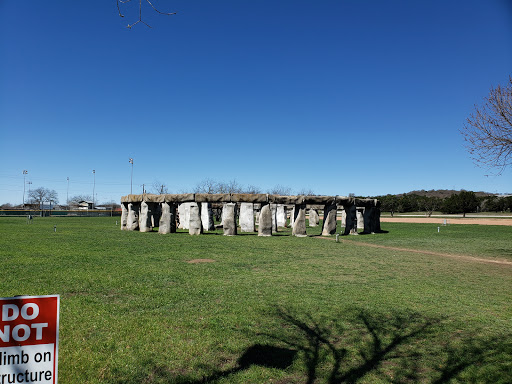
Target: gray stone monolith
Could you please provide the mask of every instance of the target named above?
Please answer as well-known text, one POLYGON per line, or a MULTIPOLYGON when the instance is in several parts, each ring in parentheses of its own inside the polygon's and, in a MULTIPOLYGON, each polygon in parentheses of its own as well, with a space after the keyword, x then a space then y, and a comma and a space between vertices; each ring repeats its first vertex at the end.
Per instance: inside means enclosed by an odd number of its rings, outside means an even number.
POLYGON ((140 206, 139 225, 139 231, 142 232, 150 232, 152 229, 151 216, 151 212, 148 203, 144 201, 142 201, 140 206))
POLYGON ((262 204, 259 217, 258 234, 258 236, 272 236, 272 212, 270 206, 270 204, 262 204))
POLYGON ((192 203, 181 203, 178 207, 179 224, 178 228, 183 229, 189 229, 190 211, 190 204, 192 203))
POLYGON ((346 212, 344 208, 344 206, 341 211, 341 227, 345 227, 346 225, 346 212))
POLYGON ((281 204, 277 204, 276 213, 276 217, 277 227, 285 228, 286 226, 287 218, 286 209, 285 205, 281 204))
POLYGON ((211 231, 215 230, 214 220, 213 217, 213 212, 211 203, 207 202, 202 202, 201 205, 201 218, 203 229, 203 230, 207 231, 211 231))
POLYGON ((254 207, 254 203, 240 203, 240 215, 239 220, 240 224, 241 232, 255 232, 255 226, 254 207))
POLYGON ((374 224, 375 220, 374 219, 375 211, 375 207, 365 207, 365 209, 363 213, 364 227, 363 233, 366 234, 370 234, 375 233, 375 229, 374 224))
POLYGON ((319 218, 318 211, 315 209, 310 209, 309 212, 309 227, 314 227, 318 226, 319 222, 319 218))
POLYGON ((225 236, 232 236, 237 235, 237 203, 225 203, 223 206, 223 231, 225 236))
POLYGON ((305 220, 306 216, 305 212, 306 210, 306 204, 295 204, 294 211, 294 219, 292 231, 292 235, 299 237, 307 237, 306 228, 306 224, 305 220))
POLYGON ((121 215, 121 230, 127 230, 128 212, 128 203, 121 203, 122 212, 121 215))
POLYGON ((272 220, 272 232, 277 232, 277 204, 271 204, 272 220))
POLYGON ((195 203, 188 203, 189 205, 189 234, 192 235, 199 235, 203 233, 203 229, 201 219, 201 208, 199 204, 194 202, 195 203))
POLYGON ((337 204, 326 204, 324 207, 324 215, 322 227, 322 235, 327 236, 332 235, 336 233, 337 215, 337 204))
POLYGON ((295 206, 294 206, 291 211, 290 216, 290 224, 289 224, 291 228, 293 228, 295 213, 295 206))
POLYGON ((130 231, 134 231, 138 230, 139 226, 139 210, 140 204, 138 203, 128 203, 127 228, 130 231))
POLYGON ((346 216, 346 221, 344 234, 347 235, 357 235, 357 219, 356 215, 357 210, 355 205, 345 205, 344 208, 345 208, 346 216))
POLYGON ((165 202, 161 204, 161 212, 159 224, 159 233, 162 234, 176 233, 176 205, 173 203, 165 202))
POLYGON ((364 208, 360 207, 358 207, 356 212, 357 222, 357 229, 364 229, 364 219, 363 215, 364 211, 364 208))
POLYGON ((374 222, 375 233, 382 233, 380 221, 381 211, 379 207, 376 207, 374 216, 375 224, 374 222))

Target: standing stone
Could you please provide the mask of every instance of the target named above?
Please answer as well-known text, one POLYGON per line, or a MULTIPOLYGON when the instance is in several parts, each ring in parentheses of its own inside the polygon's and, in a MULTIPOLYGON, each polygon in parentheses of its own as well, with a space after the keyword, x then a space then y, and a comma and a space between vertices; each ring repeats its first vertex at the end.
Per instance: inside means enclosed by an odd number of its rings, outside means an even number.
MULTIPOLYGON (((318 226, 319 222, 319 218, 318 211, 315 209, 310 209, 309 212, 309 227, 314 227, 318 226)), ((325 214, 324 215, 325 217, 325 214)))
POLYGON ((128 212, 128 203, 121 203, 122 212, 121 215, 121 230, 127 230, 128 212))
POLYGON ((237 234, 237 219, 236 215, 237 209, 237 203, 225 203, 223 206, 223 229, 224 235, 229 236, 233 236, 237 234))
POLYGON ((374 218, 375 222, 374 224, 375 232, 377 233, 382 233, 380 221, 381 211, 379 207, 376 207, 375 210, 374 218))
POLYGON ((286 213, 286 209, 285 205, 281 204, 277 204, 276 213, 276 217, 277 227, 280 227, 285 228, 286 226, 287 217, 286 213))
POLYGON ((258 236, 271 236, 272 234, 272 214, 271 209, 269 204, 264 204, 266 205, 262 205, 260 212, 259 219, 258 232, 258 236))
POLYGON ((206 202, 202 202, 201 205, 201 218, 203 229, 207 231, 211 231, 215 230, 215 228, 213 216, 213 212, 212 208, 211 203, 206 202))
POLYGON ((254 203, 241 203, 240 208, 240 216, 239 220, 240 222, 241 232, 255 232, 254 203))
POLYGON ((140 211, 139 222, 139 231, 142 232, 149 232, 152 230, 151 221, 151 211, 150 211, 148 203, 144 201, 142 201, 140 207, 141 207, 140 211))
POLYGON ((326 204, 324 207, 324 217, 322 227, 322 236, 327 236, 332 235, 336 233, 337 217, 337 204, 326 204))
POLYGON ((132 231, 138 230, 139 226, 139 220, 138 216, 139 206, 141 206, 137 203, 128 203, 128 207, 127 226, 127 230, 132 231))
POLYGON ((344 206, 341 211, 341 227, 346 227, 346 212, 344 208, 344 206))
POLYGON ((357 229, 364 229, 364 218, 363 216, 364 208, 358 207, 356 212, 357 222, 357 229))
POLYGON ((192 235, 199 235, 203 233, 203 229, 201 219, 201 208, 198 203, 193 202, 195 203, 188 203, 189 205, 189 234, 192 235))
POLYGON ((159 224, 159 233, 161 234, 176 233, 176 204, 172 203, 165 202, 161 204, 161 212, 159 224))
POLYGON ((290 216, 290 226, 292 229, 294 224, 295 210, 295 205, 292 209, 290 216))
POLYGON ((363 233, 366 234, 371 234, 375 233, 374 223, 375 207, 365 207, 364 213, 363 214, 364 224, 364 228, 363 233))
POLYGON ((178 206, 179 226, 180 229, 189 229, 190 213, 190 204, 192 203, 183 203, 178 206))
POLYGON ((294 218, 292 231, 292 235, 299 237, 306 237, 307 235, 306 230, 305 217, 306 205, 304 204, 296 204, 294 208, 294 218))
POLYGON ((357 219, 356 215, 357 209, 355 205, 345 205, 344 208, 345 208, 346 216, 345 235, 357 235, 357 219))
POLYGON ((272 232, 277 232, 277 205, 275 204, 271 204, 272 222, 272 232))

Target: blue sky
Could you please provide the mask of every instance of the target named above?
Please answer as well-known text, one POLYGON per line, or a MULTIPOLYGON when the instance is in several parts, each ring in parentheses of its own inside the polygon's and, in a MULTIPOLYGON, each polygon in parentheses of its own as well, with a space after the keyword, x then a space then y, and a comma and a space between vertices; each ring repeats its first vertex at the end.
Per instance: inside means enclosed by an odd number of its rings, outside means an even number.
POLYGON ((138 20, 138 1, 123 5, 124 19, 118 16, 115 0, 63 1, 31 1, 1 0, 0 13, 0 203, 22 203, 24 169, 33 189, 40 186, 56 190, 64 203, 69 181, 69 196, 92 193, 95 178, 96 201, 117 200, 130 192, 130 157, 134 159, 133 190, 140 194, 143 184, 164 183, 174 193, 190 191, 204 178, 257 185, 264 191, 281 184, 296 192, 304 188, 319 194, 359 195, 367 196, 423 189, 462 189, 503 193, 512 192, 512 169, 493 177, 492 170, 476 167, 465 149, 460 130, 474 105, 481 103, 492 85, 505 84, 512 73, 512 1, 499 0, 332 1, 152 0, 159 10, 179 12, 174 16, 158 15, 143 1, 143 20, 154 28, 139 24, 128 30, 125 26, 138 20))

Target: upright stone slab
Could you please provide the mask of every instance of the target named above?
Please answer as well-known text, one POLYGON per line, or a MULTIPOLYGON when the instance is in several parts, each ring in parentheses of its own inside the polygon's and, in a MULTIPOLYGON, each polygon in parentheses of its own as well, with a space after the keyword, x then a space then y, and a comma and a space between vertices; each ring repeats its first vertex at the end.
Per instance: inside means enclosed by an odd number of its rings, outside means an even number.
POLYGON ((272 220, 272 232, 277 232, 277 204, 271 204, 272 220))
POLYGON ((357 207, 356 213, 357 221, 357 229, 364 229, 364 219, 363 214, 364 212, 364 208, 360 207, 357 207))
POLYGON ((375 225, 374 227, 375 222, 374 218, 375 214, 375 207, 366 207, 363 213, 364 224, 364 228, 363 233, 367 234, 371 234, 375 233, 375 225))
POLYGON ((270 206, 270 204, 262 204, 259 217, 258 234, 258 236, 271 236, 272 234, 272 212, 270 206))
POLYGON ((239 220, 240 224, 241 232, 255 232, 255 226, 254 207, 254 203, 240 203, 240 216, 239 220))
POLYGON ((236 218, 237 207, 236 203, 225 203, 223 207, 223 229, 224 235, 229 236, 233 236, 237 234, 237 216, 236 218))
POLYGON ((127 225, 126 229, 130 231, 135 231, 139 229, 139 215, 140 203, 128 203, 127 225))
POLYGON ((213 212, 211 203, 207 202, 202 202, 201 205, 201 218, 203 229, 203 230, 207 231, 211 231, 215 230, 214 220, 213 217, 213 212))
POLYGON ((284 204, 277 204, 276 213, 276 217, 277 227, 280 227, 285 228, 287 223, 286 224, 287 220, 286 208, 284 204))
POLYGON ((189 229, 190 213, 190 204, 192 203, 186 202, 185 203, 181 203, 178 207, 179 224, 178 228, 183 229, 189 229))
POLYGON ((346 212, 344 206, 341 211, 341 227, 346 227, 346 212))
POLYGON ((142 201, 140 207, 141 207, 140 211, 139 222, 139 231, 142 232, 149 232, 152 230, 151 219, 151 211, 150 211, 148 203, 144 201, 142 201))
POLYGON ((314 227, 318 226, 319 222, 319 218, 318 211, 315 209, 310 209, 309 212, 309 227, 314 227))
POLYGON ((122 212, 121 215, 121 230, 127 230, 128 212, 128 203, 121 203, 122 212))
POLYGON ((357 210, 355 205, 345 205, 344 208, 345 208, 346 216, 345 235, 357 235, 357 219, 356 215, 357 210))
POLYGON ((322 235, 327 236, 332 235, 336 233, 337 215, 337 204, 326 204, 324 207, 324 217, 322 227, 322 235))
POLYGON ((305 218, 306 204, 295 204, 294 211, 294 219, 292 231, 292 235, 299 237, 307 237, 306 228, 305 218))
POLYGON ((293 229, 295 213, 295 205, 292 209, 290 216, 290 227, 293 229))
POLYGON ((201 219, 201 209, 199 203, 189 203, 189 234, 192 235, 199 235, 203 233, 203 229, 201 219))
POLYGON ((159 233, 163 234, 176 233, 176 206, 174 203, 164 202, 161 205, 161 212, 159 224, 159 233))

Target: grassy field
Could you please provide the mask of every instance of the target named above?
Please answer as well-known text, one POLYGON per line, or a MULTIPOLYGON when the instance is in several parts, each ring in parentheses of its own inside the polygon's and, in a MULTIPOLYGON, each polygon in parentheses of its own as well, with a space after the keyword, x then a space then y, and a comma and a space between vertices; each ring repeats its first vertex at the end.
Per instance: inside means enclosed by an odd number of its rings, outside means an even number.
MULTIPOLYGON (((437 225, 383 223, 384 234, 342 237, 342 242, 317 237, 297 238, 289 236, 289 231, 269 238, 248 234, 228 238, 217 232, 192 237, 185 232, 167 235, 120 231, 115 218, 36 218, 30 226, 24 218, 0 218, 0 296, 61 294, 59 375, 60 383, 398 383, 414 382, 434 383, 451 382, 506 383, 512 382, 512 266, 396 249, 401 248, 469 256, 485 259, 512 261, 512 227, 449 225, 437 232, 437 225), (395 249, 371 247, 364 244, 395 249)), ((321 228, 310 228, 309 235, 318 235, 321 228)))

